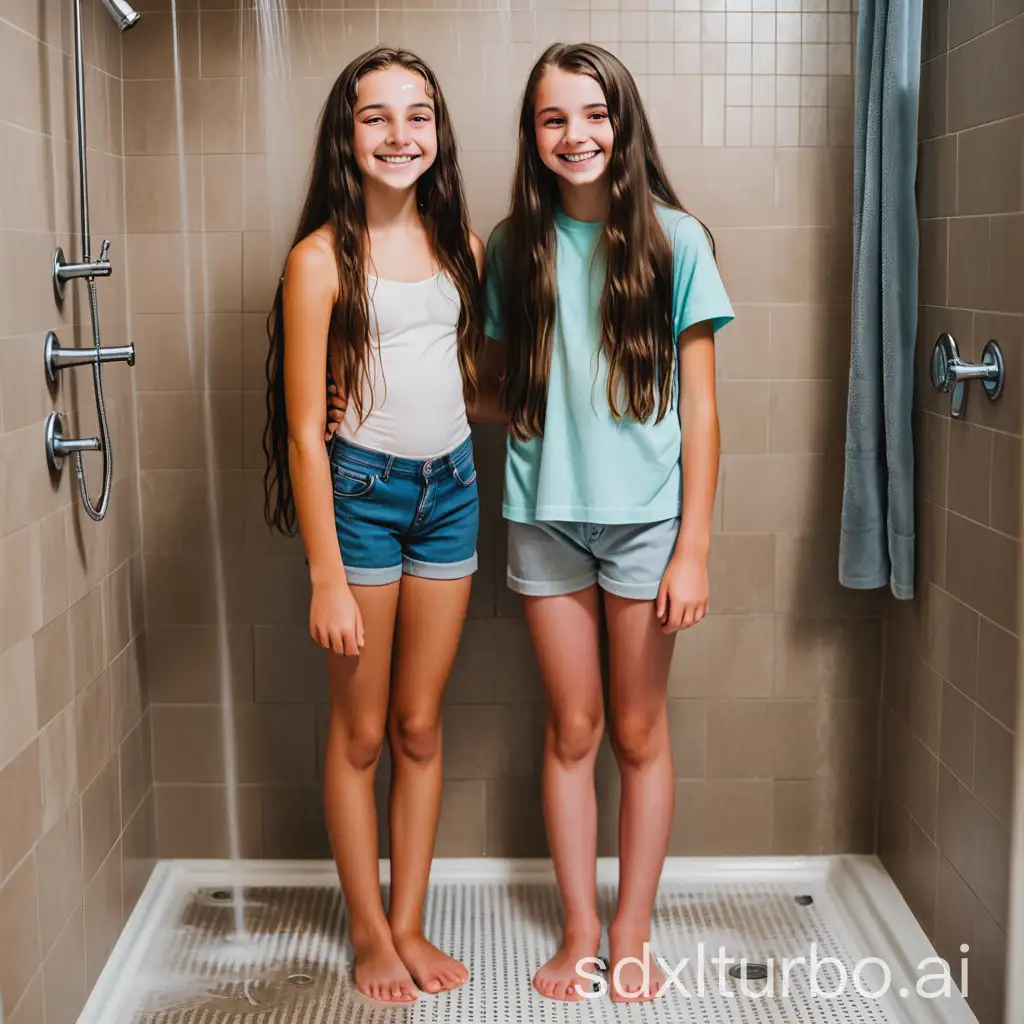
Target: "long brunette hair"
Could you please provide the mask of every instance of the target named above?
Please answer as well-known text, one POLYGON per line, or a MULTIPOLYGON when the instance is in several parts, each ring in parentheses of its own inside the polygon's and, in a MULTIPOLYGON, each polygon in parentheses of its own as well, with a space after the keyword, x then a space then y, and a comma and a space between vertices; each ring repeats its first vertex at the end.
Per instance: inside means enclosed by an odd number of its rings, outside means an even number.
POLYGON ((672 328, 673 255, 670 242, 656 214, 656 200, 686 213, 665 172, 634 78, 619 60, 601 47, 585 43, 551 45, 535 64, 525 89, 520 115, 517 165, 514 174, 510 215, 503 225, 503 333, 509 351, 503 393, 514 435, 523 441, 543 433, 555 311, 555 214, 558 204, 558 181, 538 155, 535 124, 535 94, 541 78, 550 68, 590 76, 604 91, 614 139, 609 165, 610 195, 599 248, 607 268, 601 304, 602 349, 608 361, 607 399, 614 418, 621 420, 626 414, 643 423, 655 413, 660 422, 671 406, 675 367, 675 341, 672 328))
MULTIPOLYGON (((332 229, 339 277, 339 299, 332 312, 328 338, 328 360, 334 383, 362 418, 366 415, 360 383, 369 378, 370 324, 366 266, 368 244, 365 207, 361 179, 352 150, 357 86, 362 76, 397 65, 422 76, 433 101, 438 146, 435 160, 417 182, 417 201, 437 260, 454 284, 462 301, 457 331, 459 360, 466 403, 473 401, 476 389, 475 359, 480 340, 482 288, 470 241, 470 230, 454 128, 440 85, 431 69, 419 58, 406 50, 378 47, 354 59, 337 78, 322 109, 308 190, 292 245, 326 225, 332 229)), ((294 497, 289 476, 288 429, 285 405, 283 283, 282 275, 268 319, 269 350, 266 362, 266 398, 267 420, 263 444, 265 456, 265 519, 284 534, 294 534, 297 527, 294 497)))

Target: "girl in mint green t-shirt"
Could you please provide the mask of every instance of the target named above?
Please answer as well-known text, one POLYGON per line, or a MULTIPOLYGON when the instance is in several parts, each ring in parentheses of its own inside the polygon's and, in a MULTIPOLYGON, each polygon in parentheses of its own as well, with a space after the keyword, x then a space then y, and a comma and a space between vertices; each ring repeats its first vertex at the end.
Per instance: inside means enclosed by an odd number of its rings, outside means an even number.
POLYGON ((548 711, 543 770, 544 812, 566 919, 562 947, 535 975, 534 988, 553 999, 579 999, 589 989, 601 934, 596 898, 597 813, 593 772, 604 725, 599 644, 600 604, 603 596, 609 640, 609 731, 621 774, 619 899, 609 930, 613 1000, 655 997, 666 979, 649 947, 651 917, 672 821, 674 793, 666 694, 675 633, 701 621, 709 604, 708 559, 719 458, 719 432, 715 392, 714 335, 733 315, 704 226, 684 211, 665 174, 634 80, 618 59, 598 46, 557 44, 540 57, 525 90, 511 213, 490 238, 487 259, 487 360, 503 352, 502 401, 509 417, 503 510, 509 529, 507 584, 521 595, 546 690, 548 711), (628 957, 649 963, 646 987, 643 970, 628 957))

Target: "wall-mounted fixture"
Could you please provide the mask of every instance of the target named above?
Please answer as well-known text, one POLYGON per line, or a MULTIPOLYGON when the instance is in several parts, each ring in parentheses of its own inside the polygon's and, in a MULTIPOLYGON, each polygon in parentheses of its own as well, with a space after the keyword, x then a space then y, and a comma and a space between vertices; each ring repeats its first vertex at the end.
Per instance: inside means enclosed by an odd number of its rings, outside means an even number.
POLYGON ((951 392, 951 416, 958 419, 963 416, 966 400, 966 384, 971 380, 980 380, 990 401, 996 401, 1002 393, 1005 380, 1005 367, 1001 349, 997 341, 991 339, 984 347, 981 364, 971 364, 962 360, 955 339, 948 333, 942 333, 934 346, 931 364, 931 375, 934 386, 942 393, 951 392))
POLYGON ((47 333, 44 343, 44 364, 47 376, 51 383, 56 383, 60 370, 73 366, 90 365, 96 362, 115 362, 124 361, 130 366, 134 366, 135 356, 133 343, 126 346, 103 347, 98 350, 94 348, 82 348, 64 349, 60 345, 55 333, 51 331, 47 333))
POLYGON ((123 31, 132 27, 138 22, 140 15, 124 0, 102 0, 104 6, 119 28, 123 31))
MULTIPOLYGON (((44 426, 45 454, 52 472, 60 473, 64 457, 74 457, 81 498, 87 514, 94 520, 102 520, 108 510, 113 476, 112 455, 100 369, 103 362, 124 361, 134 366, 134 346, 102 348, 95 278, 111 276, 112 268, 108 257, 110 242, 104 239, 98 260, 92 261, 88 189, 83 39, 81 0, 73 0, 73 17, 82 249, 82 260, 77 263, 68 262, 61 248, 56 249, 50 266, 55 299, 59 304, 64 299, 66 282, 78 278, 85 279, 88 287, 93 343, 92 348, 62 349, 52 331, 47 334, 44 344, 44 368, 50 382, 55 383, 61 368, 91 364, 100 430, 100 438, 64 438, 60 417, 55 411, 50 414, 44 426), (89 496, 83 468, 82 453, 95 450, 101 451, 103 458, 103 482, 99 501, 94 505, 89 496)), ((121 30, 132 27, 140 17, 125 0, 102 0, 103 5, 121 30)))

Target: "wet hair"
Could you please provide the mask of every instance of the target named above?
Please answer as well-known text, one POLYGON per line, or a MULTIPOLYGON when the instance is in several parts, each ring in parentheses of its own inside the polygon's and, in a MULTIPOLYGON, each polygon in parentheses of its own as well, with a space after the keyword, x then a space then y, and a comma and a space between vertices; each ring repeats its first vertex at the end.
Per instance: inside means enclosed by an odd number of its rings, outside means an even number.
MULTIPOLYGON (((332 380, 363 420, 370 410, 364 409, 361 382, 370 380, 370 324, 366 265, 369 248, 361 177, 353 152, 356 94, 359 81, 368 73, 398 66, 420 75, 433 102, 437 139, 437 157, 417 181, 417 202, 436 259, 460 293, 461 307, 457 329, 458 357, 467 404, 473 400, 476 387, 475 361, 482 321, 482 287, 471 245, 468 213, 458 161, 456 135, 440 85, 431 69, 419 58, 406 50, 378 47, 357 57, 344 69, 332 87, 321 112, 307 192, 292 246, 325 225, 332 229, 339 281, 339 298, 333 310, 328 331, 328 364, 332 380)), ((297 530, 295 503, 289 475, 288 428, 285 405, 283 283, 282 275, 267 322, 269 349, 266 361, 266 425, 263 442, 266 464, 264 479, 265 517, 270 526, 292 536, 297 530)))
POLYGON ((636 84, 628 69, 613 54, 593 44, 552 44, 534 65, 525 89, 520 113, 517 162, 513 180, 510 216, 503 223, 503 334, 509 352, 502 392, 514 435, 523 440, 543 434, 555 309, 555 213, 559 203, 558 178, 540 159, 536 140, 535 97, 540 80, 551 68, 592 77, 603 89, 614 139, 607 173, 610 179, 608 208, 599 245, 607 269, 601 302, 602 348, 608 360, 607 401, 617 421, 628 415, 643 423, 656 413, 659 422, 671 406, 675 367, 675 343, 672 326, 673 258, 671 244, 656 214, 656 201, 686 213, 664 169, 636 84))

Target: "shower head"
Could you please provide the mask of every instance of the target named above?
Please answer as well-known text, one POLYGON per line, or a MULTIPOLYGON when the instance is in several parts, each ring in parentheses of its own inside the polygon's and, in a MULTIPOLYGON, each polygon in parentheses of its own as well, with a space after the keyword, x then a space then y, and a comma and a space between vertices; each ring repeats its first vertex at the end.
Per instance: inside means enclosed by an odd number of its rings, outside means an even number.
POLYGON ((103 5, 122 31, 129 29, 137 23, 140 16, 130 5, 126 0, 102 0, 103 5))

